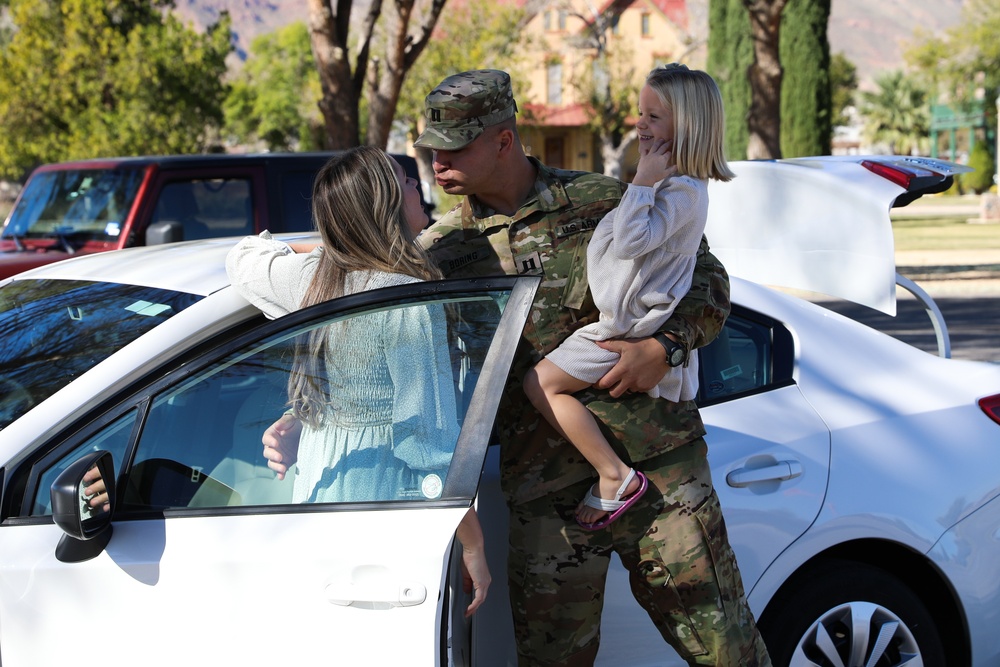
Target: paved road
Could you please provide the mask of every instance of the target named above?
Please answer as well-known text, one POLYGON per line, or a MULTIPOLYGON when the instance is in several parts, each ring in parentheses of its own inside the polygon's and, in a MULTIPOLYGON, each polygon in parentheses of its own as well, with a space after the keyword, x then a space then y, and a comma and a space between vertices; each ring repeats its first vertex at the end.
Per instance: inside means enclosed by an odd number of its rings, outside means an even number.
MULTIPOLYGON (((950 337, 953 358, 1000 362, 1000 296, 983 296, 971 295, 962 297, 937 297, 935 301, 943 314, 950 337)), ((920 303, 912 299, 898 299, 897 304, 897 316, 891 317, 866 307, 846 302, 816 301, 821 305, 866 324, 926 351, 937 354, 937 341, 929 318, 920 303)))

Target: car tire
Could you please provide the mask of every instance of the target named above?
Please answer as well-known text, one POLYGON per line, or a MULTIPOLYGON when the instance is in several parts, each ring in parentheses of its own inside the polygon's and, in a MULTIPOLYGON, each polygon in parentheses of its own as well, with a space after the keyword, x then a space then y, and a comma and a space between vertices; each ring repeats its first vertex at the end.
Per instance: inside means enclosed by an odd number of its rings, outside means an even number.
POLYGON ((946 665, 945 653, 939 632, 927 607, 907 585, 891 573, 871 565, 841 561, 829 561, 801 573, 779 590, 761 617, 759 627, 775 667, 870 665, 874 667, 892 667, 905 664, 946 665), (881 654, 876 662, 869 662, 873 649, 881 654))

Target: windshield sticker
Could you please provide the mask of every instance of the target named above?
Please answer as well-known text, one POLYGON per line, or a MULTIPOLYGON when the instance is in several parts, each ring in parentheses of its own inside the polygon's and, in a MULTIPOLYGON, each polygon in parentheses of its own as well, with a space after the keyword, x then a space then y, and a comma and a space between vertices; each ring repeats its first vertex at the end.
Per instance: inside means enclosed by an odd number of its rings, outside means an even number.
POLYGON ((106 224, 104 232, 109 236, 115 237, 119 236, 121 232, 120 223, 116 221, 111 221, 106 224))
POLYGON ((164 304, 157 304, 146 301, 138 301, 127 307, 125 309, 140 315, 149 316, 155 316, 171 309, 171 306, 164 304))
POLYGON ((443 487, 443 483, 440 477, 436 474, 429 474, 421 481, 421 492, 427 499, 435 499, 440 497, 443 487))

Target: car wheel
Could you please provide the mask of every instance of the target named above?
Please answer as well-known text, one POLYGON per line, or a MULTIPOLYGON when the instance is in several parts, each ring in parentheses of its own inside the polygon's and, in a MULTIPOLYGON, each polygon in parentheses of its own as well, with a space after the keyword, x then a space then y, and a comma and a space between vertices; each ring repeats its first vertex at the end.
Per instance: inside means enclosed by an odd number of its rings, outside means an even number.
POLYGON ((775 667, 891 667, 899 665, 946 665, 945 654, 939 633, 926 606, 901 580, 886 571, 869 565, 841 561, 826 563, 801 574, 784 586, 769 604, 758 624, 775 667))

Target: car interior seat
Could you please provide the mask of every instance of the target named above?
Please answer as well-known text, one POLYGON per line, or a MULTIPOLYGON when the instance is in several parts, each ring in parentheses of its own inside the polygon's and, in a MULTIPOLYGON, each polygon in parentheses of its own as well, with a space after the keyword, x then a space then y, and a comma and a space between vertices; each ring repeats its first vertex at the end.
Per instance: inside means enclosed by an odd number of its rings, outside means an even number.
POLYGON ((291 503, 293 482, 295 475, 294 465, 283 480, 278 480, 275 472, 268 467, 263 455, 262 436, 265 430, 279 418, 286 408, 285 400, 287 395, 285 385, 268 379, 262 382, 262 386, 250 393, 235 415, 232 428, 232 445, 227 454, 209 474, 211 478, 234 490, 227 499, 211 493, 197 494, 192 501, 191 506, 207 506, 223 504, 231 506, 248 505, 269 505, 291 503))
POLYGON ((698 358, 700 374, 700 391, 705 400, 720 398, 731 392, 732 381, 734 372, 734 365, 728 328, 724 327, 716 339, 709 345, 698 350, 698 358))

